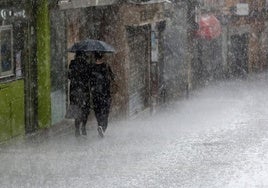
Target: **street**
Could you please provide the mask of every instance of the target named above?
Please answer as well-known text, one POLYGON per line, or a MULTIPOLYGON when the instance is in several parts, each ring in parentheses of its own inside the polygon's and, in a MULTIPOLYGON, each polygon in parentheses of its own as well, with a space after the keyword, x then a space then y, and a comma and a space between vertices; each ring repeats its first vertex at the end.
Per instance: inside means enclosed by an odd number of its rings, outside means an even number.
POLYGON ((183 99, 169 105, 157 113, 149 117, 142 117, 132 120, 111 122, 103 140, 97 136, 96 125, 87 125, 88 133, 87 138, 76 138, 73 131, 59 136, 50 138, 42 142, 17 144, 9 147, 0 147, 0 188, 19 187, 28 188, 49 187, 65 188, 69 187, 84 188, 120 188, 126 187, 149 188, 210 187, 214 188, 218 187, 237 188, 268 187, 268 74, 262 74, 257 76, 252 76, 248 79, 215 83, 205 88, 191 93, 189 99, 183 99))

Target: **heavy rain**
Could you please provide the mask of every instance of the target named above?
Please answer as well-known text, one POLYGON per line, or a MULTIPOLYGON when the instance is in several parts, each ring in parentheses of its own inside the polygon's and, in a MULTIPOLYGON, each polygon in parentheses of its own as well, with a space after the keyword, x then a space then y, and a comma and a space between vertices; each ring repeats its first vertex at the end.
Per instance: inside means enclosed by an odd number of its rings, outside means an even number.
POLYGON ((142 187, 155 188, 200 187, 227 188, 268 187, 268 84, 267 64, 268 60, 268 0, 260 0, 108 0, 2 0, 0 4, 0 137, 0 187, 7 188, 65 187, 97 188, 142 187))

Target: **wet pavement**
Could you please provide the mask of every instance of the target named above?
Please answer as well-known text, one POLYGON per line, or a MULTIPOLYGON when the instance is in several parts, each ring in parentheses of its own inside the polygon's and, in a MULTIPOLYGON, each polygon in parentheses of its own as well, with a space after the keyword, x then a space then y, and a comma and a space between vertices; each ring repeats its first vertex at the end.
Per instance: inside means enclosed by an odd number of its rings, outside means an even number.
POLYGON ((268 77, 265 73, 248 79, 225 82, 219 82, 191 94, 188 100, 181 100, 169 105, 160 112, 154 115, 126 121, 115 121, 110 123, 104 139, 98 137, 95 122, 89 122, 87 128, 88 136, 76 138, 71 127, 72 121, 66 121, 62 124, 66 129, 57 133, 48 132, 39 141, 38 137, 21 143, 12 144, 8 146, 0 146, 0 177, 1 187, 62 187, 101 188, 146 187, 150 188, 204 187, 226 187, 230 188, 247 187, 268 187, 268 77))

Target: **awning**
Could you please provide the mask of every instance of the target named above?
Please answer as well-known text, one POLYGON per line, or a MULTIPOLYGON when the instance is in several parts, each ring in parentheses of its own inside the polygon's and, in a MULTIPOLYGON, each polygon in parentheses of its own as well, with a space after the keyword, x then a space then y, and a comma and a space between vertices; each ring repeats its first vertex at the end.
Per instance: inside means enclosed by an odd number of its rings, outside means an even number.
POLYGON ((199 23, 199 28, 196 32, 196 35, 197 37, 209 40, 219 37, 221 34, 222 28, 221 30, 221 25, 218 19, 213 15, 205 15, 201 16, 198 25, 199 23))
POLYGON ((118 3, 118 0, 59 0, 58 3, 60 9, 67 9, 82 8, 96 6, 103 6, 112 5, 118 3))

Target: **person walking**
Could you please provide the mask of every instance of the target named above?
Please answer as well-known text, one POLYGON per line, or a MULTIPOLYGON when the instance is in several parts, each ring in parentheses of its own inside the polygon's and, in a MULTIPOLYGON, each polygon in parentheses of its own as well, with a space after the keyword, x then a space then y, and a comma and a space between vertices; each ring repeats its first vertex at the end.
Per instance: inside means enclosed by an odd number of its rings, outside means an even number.
POLYGON ((87 61, 87 56, 85 52, 81 52, 80 51, 76 52, 74 60, 71 61, 69 66, 68 77, 69 81, 70 79, 70 107, 71 105, 73 109, 75 106, 77 110, 76 112, 72 112, 75 119, 75 135, 78 136, 80 135, 80 125, 82 122, 81 131, 82 135, 87 135, 86 129, 86 125, 90 111, 90 97, 89 80, 91 71, 90 70, 90 65, 87 61))
POLYGON ((94 53, 95 63, 92 65, 91 70, 90 84, 91 90, 93 105, 93 107, 98 125, 97 129, 100 137, 104 137, 104 132, 106 131, 108 124, 108 120, 111 102, 111 82, 115 80, 113 79, 115 78, 110 66, 105 62, 103 60, 103 54, 101 53, 96 52, 94 53))

